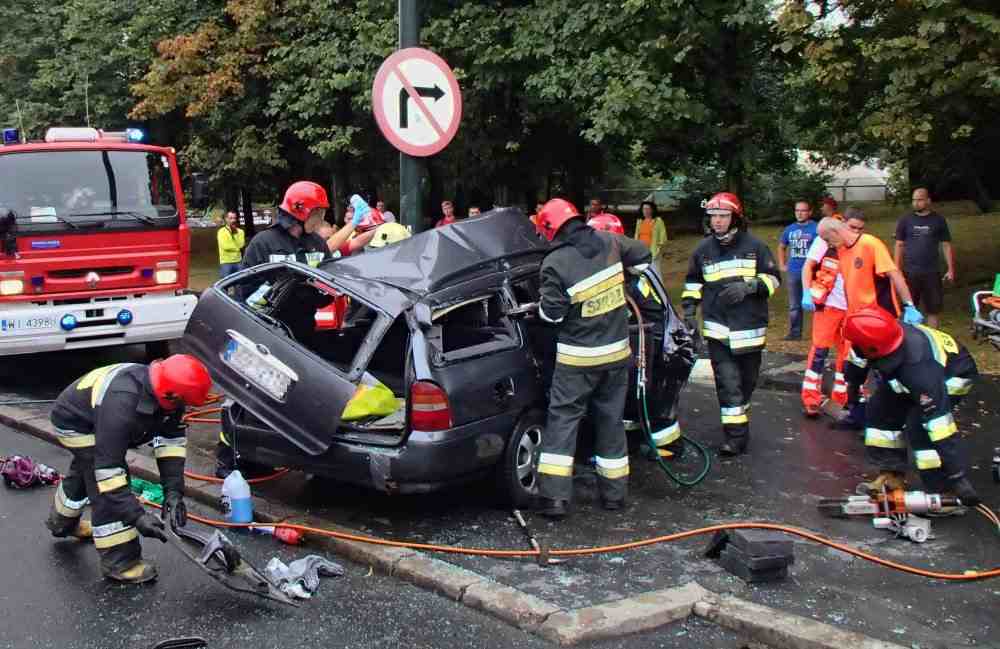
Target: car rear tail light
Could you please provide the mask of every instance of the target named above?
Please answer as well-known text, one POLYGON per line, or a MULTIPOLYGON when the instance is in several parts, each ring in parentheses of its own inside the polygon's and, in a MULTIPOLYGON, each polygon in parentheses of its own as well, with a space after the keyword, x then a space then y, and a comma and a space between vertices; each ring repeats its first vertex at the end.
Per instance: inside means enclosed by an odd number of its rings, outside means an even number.
POLYGON ((446 392, 436 384, 428 381, 416 381, 411 388, 411 428, 415 430, 427 431, 444 430, 452 427, 451 410, 446 392))

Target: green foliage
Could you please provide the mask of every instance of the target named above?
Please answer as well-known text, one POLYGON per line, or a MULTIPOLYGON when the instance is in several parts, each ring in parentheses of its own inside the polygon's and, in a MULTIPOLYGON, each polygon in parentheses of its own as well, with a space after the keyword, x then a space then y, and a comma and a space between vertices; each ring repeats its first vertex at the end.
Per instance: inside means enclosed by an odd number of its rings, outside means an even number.
POLYGON ((997 159, 1000 129, 996 116, 1000 108, 1000 7, 994 1, 916 0, 888 3, 881 0, 841 0, 837 4, 845 19, 835 22, 818 18, 829 3, 788 0, 778 21, 784 38, 779 49, 801 55, 805 65, 789 79, 790 87, 801 96, 797 117, 808 147, 840 160, 856 160, 878 154, 888 161, 907 160, 913 182, 930 183, 938 193, 973 194, 982 206, 989 203, 989 190, 1000 193, 1000 186, 991 170, 997 159))

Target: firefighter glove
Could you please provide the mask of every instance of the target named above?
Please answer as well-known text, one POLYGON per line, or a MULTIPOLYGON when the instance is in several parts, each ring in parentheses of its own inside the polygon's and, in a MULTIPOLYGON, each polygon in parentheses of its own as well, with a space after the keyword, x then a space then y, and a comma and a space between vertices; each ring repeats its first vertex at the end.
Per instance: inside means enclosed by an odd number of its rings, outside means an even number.
POLYGON ((165 495, 161 515, 162 521, 169 523, 173 529, 185 526, 187 521, 187 510, 181 494, 176 491, 168 491, 165 495))
POLYGON ((814 312, 816 308, 815 304, 809 291, 804 291, 801 302, 802 309, 809 312, 814 312))
POLYGON ((757 291, 759 282, 758 278, 751 278, 744 281, 736 281, 729 284, 719 293, 719 300, 725 306, 732 306, 741 302, 757 291))
POLYGON ((135 521, 134 526, 142 536, 150 538, 157 538, 163 542, 167 542, 167 537, 164 531, 165 527, 163 522, 151 514, 145 512, 135 521))
POLYGON ((903 319, 904 324, 917 325, 923 323, 924 317, 922 313, 912 304, 907 304, 904 306, 903 319))

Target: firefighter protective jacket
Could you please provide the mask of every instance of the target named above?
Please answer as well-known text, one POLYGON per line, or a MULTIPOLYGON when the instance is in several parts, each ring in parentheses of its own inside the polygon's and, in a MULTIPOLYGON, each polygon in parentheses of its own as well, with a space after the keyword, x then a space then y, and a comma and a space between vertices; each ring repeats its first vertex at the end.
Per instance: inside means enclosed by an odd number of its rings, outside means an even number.
POLYGON ((768 247, 759 240, 745 232, 739 232, 730 244, 724 246, 714 237, 706 237, 698 246, 691 257, 682 299, 685 314, 694 315, 699 302, 702 306, 703 326, 702 336, 716 340, 727 346, 735 354, 747 353, 762 350, 765 344, 768 315, 767 298, 774 293, 780 284, 778 268, 768 247), (755 278, 759 279, 764 288, 733 307, 724 306, 718 299, 719 294, 729 283, 746 281, 755 278))
POLYGON ((919 402, 925 413, 950 417, 951 400, 968 394, 978 373, 978 369, 973 358, 966 348, 958 343, 947 333, 921 325, 904 325, 904 339, 900 347, 893 353, 883 358, 871 361, 872 367, 878 369, 892 391, 898 394, 904 394, 919 402), (929 409, 933 402, 935 409, 932 413, 929 409))
POLYGON ((93 449, 98 491, 114 500, 114 508, 120 512, 120 521, 130 525, 145 511, 129 491, 124 457, 128 449, 152 442, 164 491, 183 493, 186 440, 184 426, 179 422, 184 408, 167 411, 160 406, 150 386, 148 365, 124 363, 106 366, 93 370, 64 389, 55 404, 51 418, 63 445, 74 451, 93 449))
POLYGON ((645 270, 651 258, 650 250, 640 242, 610 233, 594 231, 589 229, 577 235, 593 237, 587 244, 599 247, 599 253, 589 258, 572 243, 561 245, 547 254, 542 264, 539 316, 545 321, 559 325, 556 362, 567 367, 583 370, 608 369, 627 363, 631 356, 628 329, 628 315, 625 297, 625 271, 635 275, 645 270))

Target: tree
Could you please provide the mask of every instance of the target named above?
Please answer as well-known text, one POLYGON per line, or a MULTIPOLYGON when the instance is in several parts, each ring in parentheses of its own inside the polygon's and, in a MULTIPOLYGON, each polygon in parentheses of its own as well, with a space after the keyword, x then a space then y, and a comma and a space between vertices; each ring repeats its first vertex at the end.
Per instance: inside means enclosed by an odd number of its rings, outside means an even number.
POLYGON ((929 184, 937 197, 973 197, 983 210, 990 207, 991 195, 1000 192, 1000 184, 992 170, 1000 159, 1000 123, 995 119, 1000 107, 1000 7, 988 0, 912 0, 892 3, 875 0, 841 0, 835 3, 787 0, 779 20, 783 36, 780 50, 801 55, 805 65, 789 82, 803 100, 798 117, 802 131, 810 137, 810 147, 836 160, 855 160, 879 154, 888 162, 904 160, 909 163, 911 184, 929 184))

